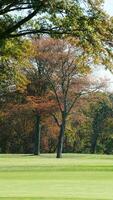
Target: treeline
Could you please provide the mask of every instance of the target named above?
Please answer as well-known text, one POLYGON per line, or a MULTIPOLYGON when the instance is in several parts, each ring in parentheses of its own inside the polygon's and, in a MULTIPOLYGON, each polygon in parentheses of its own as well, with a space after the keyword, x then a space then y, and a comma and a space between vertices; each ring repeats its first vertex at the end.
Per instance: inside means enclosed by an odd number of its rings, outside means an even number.
MULTIPOLYGON (((72 116, 67 119, 67 124, 65 132, 63 152, 80 153, 98 153, 113 154, 113 112, 112 97, 110 94, 109 96, 104 93, 99 92, 94 94, 93 94, 82 99, 77 103, 76 108, 74 107, 72 116)), ((12 101, 12 105, 9 105, 7 108, 2 106, 3 111, 0 114, 0 149, 1 153, 34 153, 35 136, 37 129, 37 124, 36 115, 34 110, 30 108, 25 106, 23 103, 23 99, 20 98, 20 94, 16 92, 12 96, 13 100, 12 101), (14 99, 14 95, 16 99, 16 102, 18 98, 19 104, 22 103, 24 107, 20 108, 17 104, 16 108, 12 108, 14 99), (6 111, 6 115, 5 113, 4 109, 6 111)), ((56 152, 58 140, 59 128, 56 123, 54 119, 51 115, 44 113, 41 117, 41 140, 40 149, 41 153, 52 153, 56 152)))

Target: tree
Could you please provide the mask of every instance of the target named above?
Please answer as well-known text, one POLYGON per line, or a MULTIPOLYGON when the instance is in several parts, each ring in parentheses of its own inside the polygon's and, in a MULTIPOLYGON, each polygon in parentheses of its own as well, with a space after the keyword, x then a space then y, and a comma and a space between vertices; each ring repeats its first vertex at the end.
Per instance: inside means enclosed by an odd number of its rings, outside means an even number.
MULTIPOLYGON (((28 97, 26 93, 20 93, 20 95, 17 91, 6 95, 5 101, 1 101, 4 99, 2 98, 1 97, 0 106, 0 129, 1 127, 0 141, 1 151, 5 153, 6 152, 14 152, 29 153, 34 153, 35 155, 39 155, 40 153, 40 128, 41 124, 48 126, 48 122, 45 122, 46 118, 50 119, 50 114, 55 108, 54 101, 50 99, 49 99, 45 96, 41 97, 35 96, 29 96, 28 97), (25 139, 26 141, 26 146, 25 143, 25 139)), ((42 137, 41 140, 43 139, 42 137)))
MULTIPOLYGON (((84 104, 80 106, 80 113, 83 114, 86 119, 86 123, 90 124, 89 125, 88 130, 87 128, 86 132, 89 133, 86 137, 88 140, 88 144, 87 142, 88 148, 88 152, 92 153, 99 152, 103 153, 111 151, 110 148, 106 147, 107 140, 111 142, 112 144, 112 130, 111 132, 113 111, 112 103, 111 99, 109 97, 109 93, 105 93, 100 91, 96 93, 86 97, 83 101, 84 101, 84 104)), ((82 125, 84 124, 83 122, 82 125)))
MULTIPOLYGON (((38 40, 37 39, 37 44, 35 40, 35 49, 36 53, 35 56, 34 61, 36 61, 37 67, 37 69, 40 68, 43 70, 43 75, 49 83, 50 87, 51 94, 52 94, 57 106, 59 111, 60 111, 60 116, 58 116, 54 113, 51 114, 54 118, 60 129, 59 137, 58 139, 57 154, 57 158, 60 158, 62 154, 63 147, 64 135, 66 127, 66 122, 67 118, 76 102, 80 97, 82 95, 86 94, 88 90, 88 89, 92 92, 95 88, 95 86, 91 87, 90 82, 86 80, 86 76, 90 71, 90 66, 88 63, 88 56, 87 58, 86 56, 84 60, 84 54, 81 48, 70 44, 70 43, 65 40, 44 39, 38 40)), ((98 89, 97 86, 96 89, 98 89)))
POLYGON ((27 97, 28 103, 27 105, 26 103, 26 107, 30 108, 31 107, 34 112, 35 117, 36 121, 35 125, 35 129, 34 146, 34 155, 40 155, 40 146, 41 130, 41 123, 46 117, 50 117, 51 114, 56 108, 54 101, 50 99, 45 96, 44 96, 40 98, 40 97, 29 96, 27 97))
MULTIPOLYGON (((30 81, 30 82, 27 87, 27 95, 30 96, 31 103, 33 103, 33 101, 36 105, 35 112, 36 122, 35 137, 34 144, 35 142, 34 153, 36 155, 40 155, 40 147, 41 129, 41 124, 42 118, 46 117, 42 115, 46 115, 49 116, 53 109, 53 105, 55 111, 55 106, 54 102, 49 99, 49 85, 43 74, 43 69, 39 67, 37 68, 39 69, 33 68, 32 68, 28 71, 27 76, 30 81)), ((32 61, 33 63, 33 60, 32 61)))
POLYGON ((113 111, 111 107, 110 106, 109 104, 108 106, 106 102, 99 102, 99 103, 96 108, 95 111, 95 113, 92 124, 93 132, 91 140, 91 148, 90 152, 93 153, 95 153, 96 149, 97 141, 100 135, 101 133, 102 135, 104 120, 107 119, 108 116, 112 116, 113 115, 113 111))

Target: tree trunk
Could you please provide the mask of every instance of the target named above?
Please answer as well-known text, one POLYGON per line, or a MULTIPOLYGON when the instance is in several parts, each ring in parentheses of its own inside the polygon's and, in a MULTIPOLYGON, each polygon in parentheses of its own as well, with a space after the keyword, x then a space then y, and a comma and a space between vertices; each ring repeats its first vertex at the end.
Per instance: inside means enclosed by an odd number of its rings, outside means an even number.
POLYGON ((60 127, 60 131, 58 141, 57 151, 57 155, 56 158, 61 158, 62 156, 63 145, 64 139, 65 128, 66 118, 67 117, 63 116, 62 121, 62 123, 60 127))
POLYGON ((36 126, 35 135, 34 148, 34 155, 40 155, 40 141, 41 129, 40 120, 40 116, 38 113, 36 116, 36 126))
POLYGON ((91 145, 90 153, 93 154, 95 153, 96 149, 97 142, 98 138, 98 134, 96 133, 95 133, 92 138, 91 145))

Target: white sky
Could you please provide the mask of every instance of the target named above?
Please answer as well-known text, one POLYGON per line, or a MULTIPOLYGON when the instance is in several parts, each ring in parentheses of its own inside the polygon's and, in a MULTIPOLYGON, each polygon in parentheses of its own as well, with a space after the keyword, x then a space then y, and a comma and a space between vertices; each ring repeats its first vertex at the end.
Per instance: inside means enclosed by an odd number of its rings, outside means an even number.
MULTIPOLYGON (((104 78, 108 80, 109 90, 109 91, 113 92, 113 74, 108 70, 106 70, 102 67, 100 66, 98 67, 94 70, 92 74, 93 74, 93 78, 94 77, 97 79, 104 79, 104 78)), ((113 0, 105 0, 105 3, 104 8, 109 15, 112 16, 113 16, 113 0)))
POLYGON ((113 16, 113 0, 105 0, 105 4, 104 7, 107 12, 112 16, 113 16))

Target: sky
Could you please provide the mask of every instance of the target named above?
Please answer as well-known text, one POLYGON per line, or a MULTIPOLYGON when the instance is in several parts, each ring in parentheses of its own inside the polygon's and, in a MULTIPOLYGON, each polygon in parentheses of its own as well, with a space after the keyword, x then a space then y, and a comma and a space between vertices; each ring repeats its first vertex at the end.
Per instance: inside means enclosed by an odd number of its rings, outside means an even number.
MULTIPOLYGON (((110 92, 113 92, 113 74, 108 70, 106 70, 102 67, 99 66, 97 67, 96 68, 93 72, 92 74, 94 78, 99 79, 104 79, 104 78, 108 80, 107 82, 109 83, 107 84, 110 92)), ((104 8, 107 13, 111 16, 113 16, 113 0, 105 0, 104 8)))
POLYGON ((105 4, 104 7, 107 12, 112 16, 113 16, 113 0, 105 0, 105 4))

